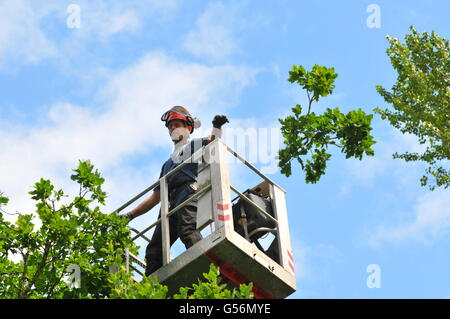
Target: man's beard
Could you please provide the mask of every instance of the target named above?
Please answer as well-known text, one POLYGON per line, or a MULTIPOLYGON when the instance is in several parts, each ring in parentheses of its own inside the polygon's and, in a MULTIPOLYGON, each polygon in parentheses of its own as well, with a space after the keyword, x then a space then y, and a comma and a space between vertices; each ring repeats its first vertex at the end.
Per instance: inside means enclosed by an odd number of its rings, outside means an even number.
POLYGON ((186 128, 181 127, 174 129, 170 135, 171 137, 171 139, 174 143, 176 145, 182 141, 186 141, 189 139, 190 135, 190 133, 188 129, 186 128))

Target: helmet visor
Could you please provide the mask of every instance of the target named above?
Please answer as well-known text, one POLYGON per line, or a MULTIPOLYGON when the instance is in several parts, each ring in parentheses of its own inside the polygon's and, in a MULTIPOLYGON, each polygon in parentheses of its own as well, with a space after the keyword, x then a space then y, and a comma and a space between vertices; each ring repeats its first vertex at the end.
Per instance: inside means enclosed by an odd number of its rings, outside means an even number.
POLYGON ((174 119, 181 119, 187 122, 189 124, 187 125, 193 126, 193 120, 191 116, 183 113, 182 112, 166 111, 161 117, 161 121, 162 121, 166 122, 166 126, 168 125, 168 121, 174 119))

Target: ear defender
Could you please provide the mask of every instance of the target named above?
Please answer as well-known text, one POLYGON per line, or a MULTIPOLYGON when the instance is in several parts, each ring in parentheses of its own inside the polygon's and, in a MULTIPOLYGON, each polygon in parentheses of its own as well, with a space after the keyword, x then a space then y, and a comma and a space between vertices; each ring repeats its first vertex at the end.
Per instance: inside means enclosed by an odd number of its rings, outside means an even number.
POLYGON ((201 127, 201 122, 199 118, 193 118, 193 125, 194 129, 197 129, 201 127))

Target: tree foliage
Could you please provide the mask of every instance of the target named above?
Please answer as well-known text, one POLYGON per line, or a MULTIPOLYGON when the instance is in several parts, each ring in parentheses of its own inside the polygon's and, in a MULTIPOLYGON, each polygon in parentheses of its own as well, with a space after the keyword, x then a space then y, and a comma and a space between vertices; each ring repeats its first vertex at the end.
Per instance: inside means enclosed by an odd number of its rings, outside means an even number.
POLYGON ((253 285, 252 283, 246 284, 241 284, 238 289, 229 290, 226 284, 222 283, 219 268, 212 264, 210 266, 209 272, 203 274, 205 280, 198 279, 198 284, 193 284, 191 288, 184 287, 180 288, 180 292, 174 295, 174 299, 252 299, 253 297, 252 289, 253 285))
POLYGON ((422 34, 416 31, 414 27, 410 27, 411 33, 406 35, 404 44, 398 39, 388 36, 389 46, 387 53, 394 68, 398 72, 397 80, 390 92, 381 86, 377 86, 376 89, 386 102, 392 105, 393 110, 388 109, 382 110, 378 108, 374 110, 381 115, 382 119, 387 119, 390 124, 404 133, 416 135, 420 144, 426 145, 426 150, 422 153, 412 153, 408 152, 401 154, 396 153, 392 156, 408 161, 422 161, 428 164, 425 174, 420 181, 423 186, 428 185, 431 190, 441 186, 445 188, 450 187, 450 172, 448 164, 450 159, 450 47, 449 40, 439 37, 434 31, 430 34, 426 32, 422 34))
POLYGON ((335 87, 334 82, 337 77, 334 68, 329 68, 315 64, 310 72, 303 67, 294 65, 289 73, 289 82, 298 84, 302 89, 306 90, 308 101, 307 111, 304 112, 303 107, 298 104, 292 109, 293 114, 279 120, 282 126, 281 131, 284 138, 285 147, 278 152, 280 171, 288 177, 292 172, 292 160, 296 159, 305 173, 305 179, 307 183, 316 183, 325 173, 327 162, 332 157, 328 150, 329 145, 339 148, 346 158, 354 157, 360 159, 366 154, 370 156, 375 155, 372 146, 375 142, 370 134, 372 115, 368 115, 361 109, 351 111, 344 115, 337 107, 333 109, 327 108, 323 114, 317 114, 311 111, 313 102, 318 102, 320 98, 332 94, 335 87))
MULTIPOLYGON (((233 290, 228 289, 226 284, 221 283, 220 269, 212 263, 208 272, 203 274, 202 280, 198 279, 198 282, 190 287, 181 287, 178 293, 172 296, 173 299, 253 299, 252 287, 252 283, 246 284, 241 284, 238 289, 234 288, 233 290)), ((168 298, 168 287, 159 283, 156 278, 151 276, 143 277, 142 281, 138 283, 134 281, 131 275, 122 267, 119 271, 111 276, 110 283, 113 288, 110 295, 111 298, 126 299, 163 299, 168 298)))
MULTIPOLYGON (((7 221, 4 217, 5 212, 3 207, 8 204, 9 199, 0 192, 0 298, 146 298, 167 298, 167 287, 158 283, 154 277, 144 277, 141 282, 135 282, 132 273, 125 271, 123 259, 125 248, 136 255, 138 247, 132 242, 126 219, 116 214, 105 214, 101 212, 99 204, 105 205, 106 194, 102 189, 103 179, 100 174, 89 161, 81 161, 70 178, 79 184, 79 193, 68 203, 64 203, 64 199, 68 197, 61 189, 57 190, 50 181, 42 178, 34 185, 33 190, 29 193, 36 202, 36 214, 19 214, 15 223, 7 221), (74 275, 73 270, 74 264, 80 271, 79 286, 73 284, 74 275)), ((244 285, 238 290, 230 291, 218 281, 219 270, 213 266, 205 276, 206 282, 200 282, 191 288, 182 288, 176 298, 251 298, 251 285, 244 285)))
POLYGON ((67 197, 61 189, 57 190, 49 180, 41 178, 29 193, 36 202, 36 214, 20 214, 15 223, 8 222, 0 214, 0 295, 4 298, 99 298, 107 297, 111 289, 108 285, 109 269, 114 263, 118 254, 122 253, 124 248, 136 249, 131 242, 129 232, 126 227, 126 221, 116 215, 103 214, 97 204, 104 204, 106 196, 101 187, 104 180, 89 161, 80 162, 71 179, 79 184, 79 194, 68 204, 61 203, 67 197), (82 276, 81 287, 73 290, 65 278, 71 275, 70 265, 80 266, 82 276), (33 222, 37 217, 38 223, 33 222))

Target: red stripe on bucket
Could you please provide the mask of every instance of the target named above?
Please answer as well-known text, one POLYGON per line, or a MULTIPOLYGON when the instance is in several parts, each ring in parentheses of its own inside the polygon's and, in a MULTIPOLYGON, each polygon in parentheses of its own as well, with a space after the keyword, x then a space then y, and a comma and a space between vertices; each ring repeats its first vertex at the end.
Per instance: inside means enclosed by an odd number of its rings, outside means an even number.
POLYGON ((288 255, 292 262, 294 261, 293 258, 293 256, 289 250, 287 250, 288 255))
POLYGON ((229 209, 229 204, 227 203, 225 204, 217 203, 217 209, 220 210, 224 211, 229 209))
POLYGON ((290 260, 289 259, 288 262, 289 266, 294 273, 295 271, 294 267, 290 260))
MULTIPOLYGON (((213 254, 209 252, 203 254, 213 263, 218 266, 222 275, 233 283, 238 286, 241 284, 248 284, 250 281, 244 276, 236 269, 218 258, 213 254)), ((254 283, 253 284, 252 291, 256 299, 275 299, 271 295, 261 288, 254 283)))
POLYGON ((219 220, 222 221, 228 221, 230 219, 230 215, 228 214, 219 214, 218 217, 219 220))

